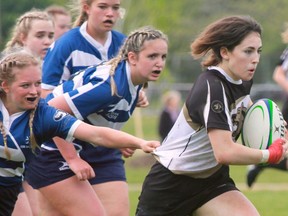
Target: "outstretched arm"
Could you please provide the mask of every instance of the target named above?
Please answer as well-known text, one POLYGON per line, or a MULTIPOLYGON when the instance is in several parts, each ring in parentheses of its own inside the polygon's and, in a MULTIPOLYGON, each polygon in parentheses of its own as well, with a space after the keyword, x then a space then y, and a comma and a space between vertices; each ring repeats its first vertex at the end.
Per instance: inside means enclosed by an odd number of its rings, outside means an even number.
POLYGON ((132 148, 141 149, 146 153, 151 153, 157 147, 160 145, 160 141, 147 141, 124 132, 105 127, 99 127, 90 125, 83 122, 79 125, 75 131, 73 136, 78 139, 91 143, 91 144, 104 146, 110 148, 132 148))

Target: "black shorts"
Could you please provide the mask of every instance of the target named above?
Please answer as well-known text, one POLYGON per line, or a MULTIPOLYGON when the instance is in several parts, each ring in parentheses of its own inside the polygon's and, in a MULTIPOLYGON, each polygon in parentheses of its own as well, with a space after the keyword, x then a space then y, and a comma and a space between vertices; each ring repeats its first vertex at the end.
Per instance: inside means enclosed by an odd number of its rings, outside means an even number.
POLYGON ((4 186, 0 186, 0 216, 7 216, 12 214, 13 210, 19 194, 21 186, 22 183, 19 184, 14 186, 8 186, 10 187, 4 186))
POLYGON ((222 166, 216 173, 209 177, 204 179, 198 179, 183 175, 178 175, 173 173, 158 162, 156 162, 152 167, 143 184, 143 186, 136 212, 136 216, 185 216, 192 215, 193 212, 207 202, 217 196, 231 190, 238 190, 235 185, 234 181, 229 176, 229 166, 222 166))

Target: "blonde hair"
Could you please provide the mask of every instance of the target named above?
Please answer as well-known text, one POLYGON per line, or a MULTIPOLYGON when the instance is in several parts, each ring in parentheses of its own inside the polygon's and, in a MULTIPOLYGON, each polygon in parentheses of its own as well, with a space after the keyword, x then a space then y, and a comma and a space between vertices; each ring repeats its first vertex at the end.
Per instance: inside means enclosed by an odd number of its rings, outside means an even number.
POLYGON ((31 25, 34 20, 40 20, 51 21, 54 25, 53 19, 47 12, 36 9, 33 9, 25 13, 16 20, 16 23, 12 31, 11 35, 11 39, 6 43, 5 50, 6 51, 14 47, 23 47, 24 45, 21 39, 21 35, 27 36, 29 32, 31 29, 31 25))
MULTIPOLYGON (((111 81, 111 89, 112 95, 118 95, 117 92, 117 87, 114 80, 114 76, 117 65, 122 61, 128 59, 128 53, 131 52, 138 54, 142 51, 144 42, 151 40, 162 39, 168 43, 168 38, 164 33, 159 30, 157 30, 150 26, 146 26, 141 28, 130 33, 126 39, 124 43, 120 49, 117 56, 113 58, 106 63, 111 65, 110 71, 111 81)), ((147 83, 143 86, 147 85, 147 83)))
MULTIPOLYGON (((22 69, 32 65, 35 66, 40 66, 40 62, 38 58, 35 57, 30 53, 26 51, 17 49, 19 50, 14 50, 10 53, 6 53, 0 62, 0 96, 4 94, 6 94, 5 93, 1 87, 3 81, 7 81, 8 83, 12 83, 15 79, 15 75, 14 70, 15 68, 20 69, 22 69)), ((33 132, 33 121, 35 113, 35 112, 37 108, 36 106, 30 113, 29 118, 30 140, 30 144, 33 151, 34 151, 37 146, 38 148, 33 132)), ((3 137, 4 147, 4 152, 8 159, 9 160, 11 159, 11 155, 8 149, 7 142, 7 134, 2 121, 0 121, 0 131, 3 137)))

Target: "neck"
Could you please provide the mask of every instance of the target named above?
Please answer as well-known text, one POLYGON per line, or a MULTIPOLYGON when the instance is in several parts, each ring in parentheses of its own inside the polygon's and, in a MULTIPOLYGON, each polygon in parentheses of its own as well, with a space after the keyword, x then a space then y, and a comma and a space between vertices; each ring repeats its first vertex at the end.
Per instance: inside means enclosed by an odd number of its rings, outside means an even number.
POLYGON ((88 24, 87 23, 87 28, 86 30, 89 35, 98 42, 103 45, 104 45, 108 37, 108 32, 102 32, 93 30, 95 29, 89 28, 88 24))

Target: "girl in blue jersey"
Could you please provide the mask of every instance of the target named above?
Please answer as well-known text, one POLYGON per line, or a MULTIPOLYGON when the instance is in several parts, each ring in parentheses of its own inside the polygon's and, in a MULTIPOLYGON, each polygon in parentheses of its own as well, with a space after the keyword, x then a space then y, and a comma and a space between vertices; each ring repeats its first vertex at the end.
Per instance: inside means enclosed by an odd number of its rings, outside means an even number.
MULTIPOLYGON (((50 106, 42 99, 40 99, 41 89, 41 71, 40 62, 31 54, 22 50, 13 52, 4 56, 0 62, 0 156, 0 215, 11 215, 21 186, 25 169, 25 165, 29 163, 34 156, 33 151, 37 152, 38 143, 50 140, 56 136, 71 142, 73 137, 97 145, 105 145, 108 147, 132 147, 141 148, 146 152, 152 151, 159 143, 155 141, 148 142, 122 132, 107 128, 91 126, 62 111, 50 106)), ((95 193, 91 193, 96 212, 96 215, 104 215, 104 210, 95 193)))
POLYGON ((68 80, 71 75, 78 71, 93 65, 98 64, 104 60, 110 59, 116 55, 126 36, 118 31, 112 30, 117 20, 120 16, 120 4, 121 0, 79 0, 79 5, 75 6, 75 8, 80 8, 79 15, 74 24, 74 28, 69 31, 64 35, 52 44, 45 58, 43 65, 42 90, 42 96, 44 97, 58 85, 64 81, 68 80))
MULTIPOLYGON (((52 91, 56 86, 63 82, 68 80, 73 74, 92 65, 96 65, 103 61, 106 61, 116 56, 126 37, 125 35, 112 29, 116 22, 123 14, 121 14, 121 0, 76 0, 75 9, 79 8, 79 15, 74 24, 74 28, 65 34, 50 47, 43 63, 42 88, 42 97, 46 97, 48 93, 52 91)), ((101 183, 105 183, 105 188, 103 184, 98 184, 98 180, 91 182, 95 191, 101 190, 101 195, 100 199, 103 200, 104 206, 107 206, 109 216, 119 216, 120 209, 127 211, 128 207, 127 186, 115 182, 115 178, 123 180, 124 171, 121 165, 117 165, 123 161, 115 163, 113 150, 107 150, 108 155, 104 155, 104 147, 101 154, 97 155, 98 161, 102 161, 102 165, 92 164, 94 171, 98 173, 96 178, 100 180, 102 177, 101 183), (115 167, 119 167, 117 172, 100 172, 99 169, 104 170, 115 167), (115 188, 119 191, 118 196, 113 195, 109 192, 115 188), (123 200, 120 207, 119 200, 123 200)), ((149 103, 145 94, 144 90, 141 90, 138 98, 137 107, 146 107, 149 103)), ((132 149, 120 149, 124 157, 130 157, 134 152, 132 149)), ((47 210, 43 198, 40 205, 47 210)), ((118 149, 116 155, 118 157, 118 149)))
POLYGON ((217 216, 241 216, 245 215, 254 216, 260 216, 257 210, 252 204, 237 188, 229 175, 229 164, 242 165, 264 163, 276 164, 283 159, 287 148, 286 140, 278 139, 266 150, 253 149, 236 143, 241 131, 245 112, 252 103, 249 95, 252 83, 252 79, 259 61, 262 48, 261 27, 254 19, 248 16, 230 16, 218 20, 207 26, 201 34, 192 42, 191 47, 193 57, 202 59, 202 66, 207 69, 195 81, 177 120, 164 141, 153 153, 157 161, 152 167, 145 179, 136 212, 136 216, 154 216, 159 215, 172 216, 206 216, 210 215, 217 216))
MULTIPOLYGON (((93 66, 77 74, 70 80, 55 88, 52 94, 47 97, 50 104, 76 116, 78 118, 90 124, 113 128, 118 130, 128 121, 134 110, 137 102, 139 91, 147 81, 157 81, 165 64, 168 46, 168 38, 160 31, 147 26, 131 33, 125 42, 118 55, 109 61, 97 66, 93 66)), ((77 157, 75 150, 72 146, 65 145, 65 149, 70 146, 69 152, 74 150, 74 157, 72 157, 73 153, 66 153, 61 149, 64 159, 58 151, 56 151, 55 143, 47 142, 42 145, 41 151, 37 157, 35 163, 31 163, 27 175, 27 179, 30 184, 41 192, 57 212, 66 215, 80 215, 84 208, 79 208, 77 200, 81 198, 83 205, 87 204, 85 208, 92 211, 93 206, 85 202, 86 198, 84 193, 78 189, 80 183, 77 178, 79 166, 73 158, 77 157), (59 170, 59 165, 57 161, 65 162, 64 157, 71 168, 59 170), (66 188, 70 188, 71 193, 66 193, 66 188), (43 174, 44 166, 46 171, 43 174)), ((95 175, 92 169, 82 170, 87 179, 96 175, 92 180, 91 185, 99 187, 94 188, 105 208, 110 214, 129 215, 128 192, 128 188, 125 175, 124 162, 120 151, 99 147, 90 149, 89 144, 79 141, 75 142, 76 148, 83 147, 80 156, 91 165, 96 168, 95 175), (110 205, 112 204, 119 207, 117 209, 110 205), (103 192, 107 192, 106 193, 103 199, 103 192), (106 195, 109 191, 110 196, 106 195), (112 210, 107 208, 111 206, 112 210), (106 182, 110 182, 108 186, 106 182)))
MULTIPOLYGON (((26 50, 43 59, 47 52, 48 47, 51 45, 54 40, 54 24, 52 18, 46 12, 36 9, 31 10, 26 12, 19 17, 16 21, 15 25, 12 30, 11 39, 6 43, 5 52, 16 47, 22 47, 26 50)), ((24 215, 26 216, 39 215, 39 206, 37 196, 37 191, 33 190, 33 188, 29 186, 27 182, 23 180, 23 189, 19 195, 12 216, 20 216, 24 215)))

